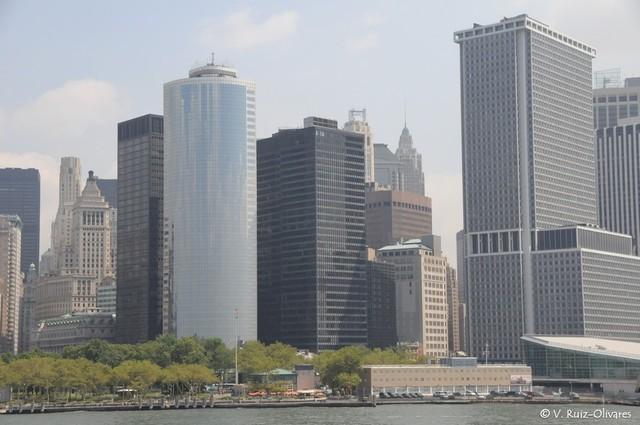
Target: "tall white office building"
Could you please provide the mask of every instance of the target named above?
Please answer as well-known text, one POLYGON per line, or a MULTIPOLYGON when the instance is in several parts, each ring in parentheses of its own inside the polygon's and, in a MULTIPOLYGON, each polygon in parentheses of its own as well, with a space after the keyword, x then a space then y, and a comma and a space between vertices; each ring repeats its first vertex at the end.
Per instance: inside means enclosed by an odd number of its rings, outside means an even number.
POLYGON ((52 264, 47 264, 47 267, 43 268, 43 273, 59 274, 64 269, 72 266, 72 242, 71 238, 72 226, 72 214, 73 208, 82 190, 82 183, 80 159, 75 157, 63 157, 60 162, 59 185, 59 199, 58 210, 54 222, 52 223, 51 240, 51 252, 47 255, 52 255, 52 264))
POLYGON ((0 215, 0 353, 7 352, 15 354, 18 352, 20 331, 20 311, 23 294, 23 274, 20 269, 21 259, 22 220, 16 215, 0 215))
POLYGON ((365 182, 370 183, 375 181, 375 165, 373 138, 373 134, 366 117, 366 109, 358 110, 353 109, 349 111, 349 120, 344 125, 343 130, 359 133, 364 135, 365 149, 365 182))
POLYGON ((168 82, 164 86, 164 133, 165 137, 164 206, 166 229, 165 241, 172 246, 165 248, 168 281, 170 306, 165 306, 165 312, 170 310, 171 330, 179 337, 191 335, 222 338, 227 345, 233 346, 236 340, 254 340, 257 336, 256 203, 256 140, 255 83, 238 79, 235 69, 212 63, 190 70, 188 78, 168 82))
POLYGON ((597 223, 595 156, 592 109, 592 61, 595 49, 523 14, 489 25, 479 25, 454 33, 454 40, 460 47, 460 59, 465 248, 464 281, 469 302, 470 350, 474 355, 483 355, 487 349, 489 359, 504 361, 521 359, 520 338, 522 334, 536 332, 533 257, 536 230, 578 223, 597 223))

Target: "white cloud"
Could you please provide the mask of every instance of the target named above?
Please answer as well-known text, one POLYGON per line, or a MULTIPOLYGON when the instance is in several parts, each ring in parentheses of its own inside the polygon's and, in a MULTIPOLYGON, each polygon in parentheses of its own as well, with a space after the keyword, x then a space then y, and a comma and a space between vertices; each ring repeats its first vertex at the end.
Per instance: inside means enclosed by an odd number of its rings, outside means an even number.
POLYGON ((40 173, 41 191, 40 226, 40 251, 43 252, 50 246, 50 225, 57 211, 58 195, 59 163, 58 159, 50 156, 32 152, 22 153, 18 153, 4 152, 0 151, 0 167, 33 168, 38 169, 40 173))
POLYGON ((372 32, 368 32, 362 35, 350 38, 347 41, 347 48, 351 50, 366 50, 374 48, 378 45, 378 37, 376 33, 372 32))
POLYGON ((462 184, 462 174, 434 174, 426 176, 427 195, 432 198, 433 223, 433 233, 442 236, 442 248, 450 263, 456 265, 456 233, 463 228, 462 184))
POLYGON ((200 39, 202 43, 211 46, 221 46, 238 49, 249 49, 263 45, 271 44, 285 39, 297 31, 299 16, 297 12, 289 10, 269 16, 266 20, 259 22, 253 17, 250 10, 246 9, 229 15, 222 20, 208 20, 200 31, 200 39))
POLYGON ((381 24, 384 20, 382 16, 378 14, 367 14, 363 19, 364 24, 369 27, 377 26, 377 25, 381 24))
POLYGON ((31 101, 12 109, 0 109, 0 167, 38 168, 41 172, 41 252, 49 246, 50 224, 56 214, 58 199, 58 177, 59 161, 62 156, 73 156, 80 157, 84 170, 94 169, 99 176, 106 178, 115 177, 114 166, 117 154, 117 122, 129 116, 128 102, 111 82, 89 79, 68 81, 60 86, 47 91, 31 101))

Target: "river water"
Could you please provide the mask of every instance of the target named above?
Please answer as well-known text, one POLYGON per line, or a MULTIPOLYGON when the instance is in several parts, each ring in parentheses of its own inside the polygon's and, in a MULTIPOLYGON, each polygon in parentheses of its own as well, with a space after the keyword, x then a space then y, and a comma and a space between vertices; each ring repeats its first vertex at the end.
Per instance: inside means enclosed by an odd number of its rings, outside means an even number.
POLYGON ((251 409, 201 409, 131 412, 79 412, 52 414, 8 415, 0 415, 0 425, 165 425, 199 425, 204 424, 227 425, 371 425, 490 425, 513 424, 521 425, 538 424, 640 424, 640 407, 614 406, 605 406, 608 415, 625 412, 631 418, 605 419, 594 419, 593 415, 599 416, 603 408, 597 405, 512 405, 487 403, 466 405, 389 405, 372 408, 324 408, 320 407, 251 409), (541 418, 542 409, 549 409, 549 419, 541 418), (567 415, 578 415, 578 418, 568 418, 567 415), (590 418, 579 418, 589 413, 590 418))

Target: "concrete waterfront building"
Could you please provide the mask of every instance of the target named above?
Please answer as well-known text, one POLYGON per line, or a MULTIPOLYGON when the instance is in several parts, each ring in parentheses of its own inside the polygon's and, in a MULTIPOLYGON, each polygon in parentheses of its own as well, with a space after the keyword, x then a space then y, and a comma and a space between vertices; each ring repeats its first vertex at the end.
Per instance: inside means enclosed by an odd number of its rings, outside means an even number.
POLYGON ((418 239, 414 239, 380 248, 377 252, 377 257, 382 261, 395 264, 396 296, 396 320, 398 341, 403 344, 418 344, 418 354, 434 358, 443 358, 449 355, 448 337, 447 286, 447 263, 446 258, 433 255, 433 251, 418 239))
POLYGON ((631 235, 633 239, 633 251, 634 255, 639 255, 640 222, 640 118, 619 120, 619 125, 612 127, 596 129, 599 201, 599 212, 600 226, 608 230, 631 235))
POLYGON ((530 391, 532 383, 532 372, 531 367, 521 364, 496 364, 488 365, 478 364, 477 359, 473 357, 452 358, 440 365, 364 365, 362 383, 360 387, 364 396, 378 395, 382 393, 419 393, 432 395, 437 391, 458 392, 473 391, 479 394, 488 394, 492 391, 530 391))
POLYGON ((603 87, 595 87, 593 91, 593 104, 594 128, 599 129, 618 126, 619 120, 639 117, 640 101, 640 77, 626 78, 623 85, 616 84, 603 87))
POLYGON ((20 270, 26 274, 31 264, 35 265, 38 270, 40 251, 40 174, 38 169, 0 168, 0 214, 9 215, 17 215, 20 219, 22 224, 21 261, 20 270))
POLYGON ((80 313, 66 314, 62 316, 40 321, 31 334, 31 346, 35 349, 45 352, 62 354, 65 346, 82 344, 96 338, 112 342, 115 340, 115 315, 110 313, 94 312, 92 313, 80 313))
POLYGON ((21 261, 22 223, 18 215, 0 215, 0 352, 17 353, 19 347, 20 325, 20 310, 23 293, 23 281, 24 275, 20 269, 21 261))
POLYGON ((52 224, 51 239, 51 252, 48 251, 46 257, 53 257, 52 264, 46 260, 47 266, 42 274, 59 274, 63 269, 72 267, 72 255, 71 251, 72 212, 75 204, 82 191, 82 183, 80 159, 73 157, 61 157, 59 180, 59 201, 56 216, 52 224))
POLYGON ((279 341, 314 352, 367 343, 367 299, 365 225, 364 135, 332 128, 331 120, 305 119, 305 123, 314 125, 298 129, 281 130, 272 137, 258 141, 258 235, 259 335, 261 341, 269 343, 279 341))
POLYGON ((20 327, 19 352, 25 352, 30 351, 30 334, 31 330, 35 325, 35 315, 36 289, 38 281, 38 272, 36 268, 32 263, 24 279, 23 290, 23 295, 21 307, 20 327))
POLYGON ((365 149, 365 183, 375 182, 375 153, 372 140, 373 140, 373 133, 367 121, 366 113, 366 109, 359 110, 353 109, 349 111, 349 120, 344 125, 343 130, 359 133, 364 135, 365 149))
POLYGON ((393 264, 380 261, 375 257, 375 250, 368 248, 368 260, 366 265, 368 293, 367 301, 368 341, 368 346, 372 348, 382 348, 395 346, 398 341, 397 337, 396 314, 396 300, 395 267, 393 264))
POLYGON ((366 193, 366 228, 367 246, 377 249, 404 239, 415 238, 432 233, 432 217, 431 198, 411 192, 401 192, 390 190, 373 190, 366 193))
POLYGON ((471 354, 481 355, 487 348, 493 361, 516 361, 522 358, 519 336, 536 330, 532 233, 535 229, 546 229, 576 223, 597 223, 595 150, 593 133, 591 64, 596 50, 524 14, 489 25, 479 25, 454 33, 454 40, 460 47, 460 54, 465 250, 464 277, 468 307, 471 354))
POLYGON ((193 335, 222 338, 227 345, 234 346, 236 339, 253 340, 257 337, 256 173, 256 90, 254 82, 238 79, 234 68, 212 63, 191 69, 188 77, 164 84, 164 214, 167 220, 167 242, 173 245, 165 250, 172 256, 168 261, 172 278, 172 324, 169 328, 179 337, 193 335))
POLYGON ((121 203, 118 220, 118 264, 117 321, 116 325, 118 342, 137 343, 153 339, 163 333, 163 239, 164 139, 163 116, 148 114, 118 124, 118 193, 121 203))

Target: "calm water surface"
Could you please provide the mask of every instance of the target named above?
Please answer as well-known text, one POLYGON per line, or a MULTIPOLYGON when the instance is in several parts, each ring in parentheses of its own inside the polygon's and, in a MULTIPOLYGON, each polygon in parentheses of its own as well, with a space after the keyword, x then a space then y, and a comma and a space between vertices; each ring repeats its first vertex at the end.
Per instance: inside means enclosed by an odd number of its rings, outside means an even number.
POLYGON ((640 424, 640 407, 606 406, 608 412, 630 412, 632 419, 581 419, 555 418, 542 419, 539 412, 546 407, 552 412, 555 410, 562 415, 566 414, 567 409, 582 410, 592 413, 602 406, 592 405, 515 405, 480 404, 476 405, 447 406, 443 405, 397 405, 379 406, 375 408, 311 408, 271 409, 204 409, 137 412, 79 412, 55 414, 29 415, 0 415, 0 425, 131 425, 199 425, 204 424, 227 425, 336 425, 340 424, 357 425, 420 425, 488 425, 515 424, 519 425, 540 424, 640 424))

